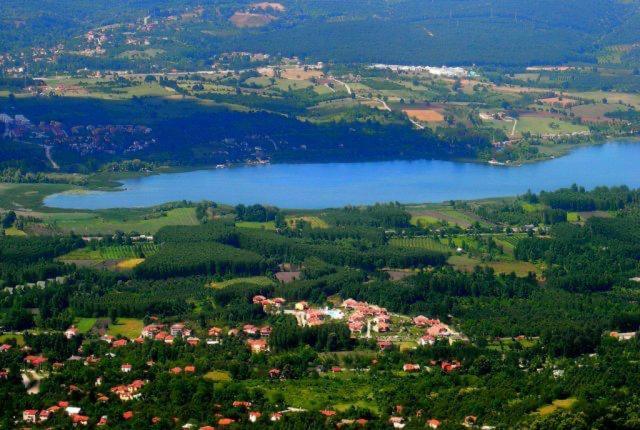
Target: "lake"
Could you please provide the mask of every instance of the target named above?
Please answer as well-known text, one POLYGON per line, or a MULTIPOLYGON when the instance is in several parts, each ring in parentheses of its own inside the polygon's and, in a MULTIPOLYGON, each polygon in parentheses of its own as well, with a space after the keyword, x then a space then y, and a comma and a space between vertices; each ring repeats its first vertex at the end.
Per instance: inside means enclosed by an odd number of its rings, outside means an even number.
POLYGON ((45 199, 45 204, 51 207, 81 209, 102 209, 120 207, 145 207, 178 200, 199 201, 205 199, 228 204, 270 204, 285 208, 313 209, 394 201, 405 203, 436 202, 451 200, 511 196, 524 193, 529 189, 535 192, 569 186, 574 183, 590 188, 600 185, 626 185, 640 188, 640 143, 610 142, 606 144, 578 149, 558 159, 516 167, 502 167, 483 164, 433 160, 312 164, 279 164, 254 167, 241 167, 162 174, 123 180, 123 190, 112 192, 91 191, 82 193, 64 193, 52 195, 45 199))

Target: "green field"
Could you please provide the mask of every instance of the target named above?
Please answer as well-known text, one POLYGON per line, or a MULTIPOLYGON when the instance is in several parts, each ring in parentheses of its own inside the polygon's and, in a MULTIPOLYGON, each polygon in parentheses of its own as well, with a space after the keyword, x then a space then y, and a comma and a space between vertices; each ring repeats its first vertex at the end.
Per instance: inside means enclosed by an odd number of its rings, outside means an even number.
POLYGON ((261 286, 266 286, 275 284, 275 281, 268 277, 264 276, 252 276, 254 277, 249 277, 235 278, 228 280, 220 282, 214 282, 209 285, 213 288, 220 289, 228 287, 233 285, 246 283, 253 284, 261 286))
POLYGON ((389 242, 390 245, 405 248, 413 248, 426 249, 432 251, 447 253, 451 252, 451 249, 446 245, 434 239, 425 237, 419 237, 415 238, 392 238, 389 242))
POLYGON ((290 406, 312 410, 317 409, 328 409, 344 411, 352 407, 367 409, 375 413, 379 412, 376 400, 377 388, 371 379, 351 372, 344 372, 337 374, 328 374, 317 379, 293 380, 280 381, 275 384, 266 384, 262 381, 249 381, 249 385, 264 389, 268 398, 282 395, 286 404, 290 406))
POLYGON ((507 274, 515 272, 517 276, 526 276, 530 272, 541 274, 541 268, 529 262, 519 261, 499 261, 483 262, 478 259, 472 258, 465 255, 454 255, 449 258, 447 262, 459 270, 468 272, 473 271, 476 266, 485 267, 491 267, 497 273, 502 273, 507 274))
MULTIPOLYGON (((518 133, 528 132, 535 135, 540 134, 564 134, 584 131, 588 131, 588 127, 584 126, 585 125, 574 124, 554 118, 531 116, 523 116, 518 119, 516 130, 518 133)), ((506 128, 512 127, 512 123, 506 128)))
POLYGON ((138 251, 141 251, 146 257, 156 253, 158 249, 158 245, 151 243, 145 243, 138 245, 119 245, 103 247, 92 249, 89 246, 72 251, 59 258, 62 260, 92 260, 96 261, 113 260, 120 260, 136 258, 139 256, 138 251))
POLYGON ((108 334, 115 336, 121 335, 130 339, 136 338, 139 336, 144 325, 142 320, 138 319, 130 318, 118 318, 116 324, 109 324, 108 330, 108 334))
POLYGON ((59 213, 43 214, 43 218, 54 229, 66 232, 74 232, 78 234, 111 234, 117 231, 133 232, 153 234, 162 227, 172 225, 197 225, 198 221, 196 217, 194 208, 176 208, 161 213, 154 213, 150 211, 124 210, 99 211, 91 213, 82 212, 72 213, 59 213))
POLYGON ((4 234, 7 236, 26 236, 26 234, 24 231, 20 230, 15 227, 11 227, 4 230, 4 234))
POLYGON ((443 221, 433 216, 423 215, 412 215, 411 218, 410 223, 415 226, 420 227, 425 227, 438 224, 443 221))
POLYGON ((20 210, 21 209, 37 209, 42 207, 42 201, 47 195, 71 190, 77 187, 66 184, 26 184, 0 183, 0 208, 20 210))

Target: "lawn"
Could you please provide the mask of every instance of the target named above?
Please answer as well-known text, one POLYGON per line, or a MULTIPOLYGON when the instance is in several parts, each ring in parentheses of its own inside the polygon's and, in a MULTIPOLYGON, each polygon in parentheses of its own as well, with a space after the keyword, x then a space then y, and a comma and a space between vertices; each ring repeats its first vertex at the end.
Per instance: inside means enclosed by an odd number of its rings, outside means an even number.
POLYGON ((91 329, 95 324, 97 320, 97 318, 78 318, 74 319, 74 324, 78 331, 83 334, 89 332, 91 329))
POLYGON ((118 318, 116 324, 109 324, 108 330, 108 334, 115 336, 120 335, 131 339, 135 338, 139 336, 144 325, 142 320, 138 319, 130 318, 118 318))
POLYGON ((275 284, 275 281, 268 277, 264 276, 252 276, 254 277, 249 277, 235 278, 228 280, 220 282, 212 282, 210 285, 212 288, 219 289, 225 288, 233 285, 245 283, 253 284, 261 286, 266 286, 275 284))
POLYGON ((6 333, 8 334, 4 334, 0 335, 0 343, 3 343, 11 339, 15 339, 17 343, 17 344, 21 346, 24 345, 24 338, 22 334, 18 334, 6 333))

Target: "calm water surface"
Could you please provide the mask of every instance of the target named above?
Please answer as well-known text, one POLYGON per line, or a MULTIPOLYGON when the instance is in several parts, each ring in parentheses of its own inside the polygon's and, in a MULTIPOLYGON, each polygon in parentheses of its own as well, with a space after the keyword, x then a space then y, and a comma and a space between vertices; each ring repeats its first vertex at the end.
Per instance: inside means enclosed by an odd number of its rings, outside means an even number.
POLYGON ((532 191, 551 190, 577 183, 589 188, 599 185, 626 185, 640 188, 640 143, 611 142, 606 144, 579 149, 562 158, 520 167, 497 167, 480 164, 427 160, 354 163, 302 164, 286 164, 162 174, 140 178, 123 180, 123 191, 109 192, 65 193, 53 195, 45 199, 45 204, 52 207, 80 209, 101 209, 119 207, 144 207, 182 199, 196 201, 206 199, 229 204, 270 204, 285 208, 301 208, 310 209, 393 201, 406 203, 425 202, 439 202, 452 199, 472 199, 514 195, 532 191))

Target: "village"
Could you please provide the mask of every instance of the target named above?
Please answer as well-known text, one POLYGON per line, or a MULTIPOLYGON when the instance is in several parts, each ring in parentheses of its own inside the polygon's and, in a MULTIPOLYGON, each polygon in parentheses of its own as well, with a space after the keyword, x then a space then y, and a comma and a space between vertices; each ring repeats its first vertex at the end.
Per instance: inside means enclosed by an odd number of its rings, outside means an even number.
MULTIPOLYGON (((272 330, 270 325, 259 326, 248 324, 227 328, 214 326, 204 330, 194 330, 185 322, 166 323, 155 317, 151 317, 150 323, 144 326, 137 337, 132 339, 105 333, 92 340, 84 338, 76 353, 67 359, 67 363, 80 362, 87 366, 96 366, 104 361, 117 363, 125 382, 110 382, 104 374, 97 376, 93 384, 97 403, 106 403, 116 400, 126 403, 142 399, 143 387, 150 382, 145 376, 158 364, 150 359, 140 368, 118 358, 121 350, 150 342, 159 342, 170 347, 180 345, 195 348, 199 346, 224 348, 224 344, 234 339, 240 339, 252 354, 264 354, 270 351, 269 340, 272 330), (88 342, 96 341, 108 345, 107 352, 102 356, 82 353, 88 342), (135 376, 127 380, 129 374, 135 376)), ((317 308, 302 300, 289 305, 285 299, 279 297, 267 298, 261 295, 252 297, 252 304, 261 306, 268 315, 292 315, 301 327, 313 327, 332 321, 346 324, 355 339, 373 339, 381 352, 412 339, 413 348, 433 346, 437 341, 453 342, 467 341, 466 337, 440 321, 422 316, 412 318, 391 313, 384 308, 351 299, 344 300, 335 308, 317 308)), ((107 415, 96 417, 88 416, 68 399, 61 399, 45 409, 25 409, 22 416, 22 423, 44 425, 54 416, 65 413, 75 426, 109 426, 110 420, 107 415)), ((67 364, 62 361, 51 361, 47 356, 30 354, 30 348, 5 343, 0 346, 0 355, 19 347, 23 357, 22 379, 30 394, 38 394, 41 381, 47 378, 52 372, 61 371, 67 364)), ((244 413, 244 420, 255 424, 262 418, 274 422, 280 420, 283 415, 305 411, 298 408, 288 408, 284 410, 266 413, 253 408, 251 402, 239 399, 234 401, 231 407, 244 413)), ((449 374, 462 366, 458 361, 432 361, 428 363, 405 363, 398 371, 409 374, 438 371, 449 374)), ((199 377, 203 375, 194 364, 168 367, 165 371, 176 377, 186 376, 199 377)), ((393 428, 402 429, 406 424, 400 405, 388 422, 393 428)), ((70 341, 85 337, 76 326, 71 326, 62 334, 70 341)), ((275 367, 269 370, 266 377, 272 381, 284 380, 286 376, 282 369, 275 367)), ((335 423, 337 427, 354 424, 365 426, 368 419, 343 419, 335 423)), ((355 370, 336 366, 317 371, 335 374, 355 370)), ((223 427, 233 424, 237 419, 221 416, 214 425, 223 427)), ((197 428, 201 430, 214 428, 208 425, 200 426, 186 422, 181 429, 197 428)), ((327 409, 318 412, 329 420, 336 415, 336 411, 327 409)), ((465 417, 465 426, 474 428, 476 417, 465 417)), ((430 428, 437 429, 441 423, 436 418, 426 422, 430 428)), ((83 392, 77 385, 68 385, 70 399, 74 392, 83 392)), ((130 410, 123 413, 121 418, 126 421, 134 418, 134 412, 130 410)), ((11 373, 9 369, 0 370, 0 379, 7 379, 11 373)), ((151 424, 159 422, 161 418, 153 417, 151 424)))

